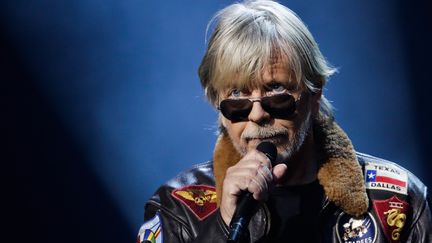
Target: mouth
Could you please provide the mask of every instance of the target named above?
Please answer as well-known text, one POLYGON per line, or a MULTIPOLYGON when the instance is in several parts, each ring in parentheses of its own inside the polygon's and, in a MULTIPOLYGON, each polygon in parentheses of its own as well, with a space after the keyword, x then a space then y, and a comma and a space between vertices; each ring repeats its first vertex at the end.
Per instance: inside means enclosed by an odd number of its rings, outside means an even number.
POLYGON ((245 138, 246 142, 249 143, 251 142, 256 143, 267 141, 275 144, 279 144, 284 142, 284 141, 288 140, 288 136, 285 134, 274 134, 276 135, 269 136, 253 137, 245 138))

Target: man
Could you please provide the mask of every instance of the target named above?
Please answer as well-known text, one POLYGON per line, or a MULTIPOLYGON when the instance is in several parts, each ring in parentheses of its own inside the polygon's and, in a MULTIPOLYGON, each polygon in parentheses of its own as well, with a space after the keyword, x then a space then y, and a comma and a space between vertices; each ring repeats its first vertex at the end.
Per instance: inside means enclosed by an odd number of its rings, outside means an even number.
POLYGON ((322 93, 326 80, 335 70, 328 65, 312 36, 299 18, 289 9, 273 1, 250 1, 229 6, 215 16, 216 26, 199 69, 199 75, 207 98, 220 112, 220 133, 214 152, 213 161, 197 165, 192 170, 182 173, 162 186, 147 203, 145 209, 145 222, 138 233, 138 242, 226 242, 239 201, 248 191, 258 203, 247 228, 242 232, 240 242, 432 242, 430 204, 427 200, 426 187, 412 174, 396 164, 371 156, 355 152, 349 138, 334 121, 331 109, 322 93), (266 141, 275 145, 278 153, 273 165, 268 157, 257 149, 257 145, 266 141))

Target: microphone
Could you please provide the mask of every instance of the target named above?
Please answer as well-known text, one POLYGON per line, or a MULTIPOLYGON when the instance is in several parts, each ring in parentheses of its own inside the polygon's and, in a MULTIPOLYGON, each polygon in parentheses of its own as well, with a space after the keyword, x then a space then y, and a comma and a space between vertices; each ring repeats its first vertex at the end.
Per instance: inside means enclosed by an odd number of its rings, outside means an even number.
MULTIPOLYGON (((248 225, 254 211, 257 205, 257 201, 253 198, 253 194, 244 190, 242 194, 238 200, 236 210, 231 221, 230 226, 230 232, 228 238, 227 243, 238 243, 245 229, 248 225)), ((270 142, 263 142, 258 145, 256 149, 261 152, 265 154, 270 160, 273 166, 275 162, 277 154, 277 150, 274 144, 270 142)))

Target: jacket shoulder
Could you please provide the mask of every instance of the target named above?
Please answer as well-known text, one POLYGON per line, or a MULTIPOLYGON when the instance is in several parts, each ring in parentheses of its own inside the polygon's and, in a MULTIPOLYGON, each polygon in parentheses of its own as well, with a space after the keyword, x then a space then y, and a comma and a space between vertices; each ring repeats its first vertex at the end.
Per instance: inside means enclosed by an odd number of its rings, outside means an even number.
POLYGON ((197 221, 201 221, 214 212, 217 208, 215 183, 213 171, 213 161, 210 161, 195 165, 191 168, 182 172, 159 187, 153 196, 147 202, 145 208, 145 218, 151 217, 157 211, 162 211, 161 213, 169 216, 169 217, 182 223, 188 225, 190 220, 197 221))
POLYGON ((187 170, 180 173, 176 176, 164 184, 162 187, 178 188, 190 185, 206 184, 209 185, 214 186, 215 181, 214 183, 213 163, 211 160, 206 162, 194 165, 193 167, 187 170))
POLYGON ((190 186, 195 186, 204 185, 210 187, 214 187, 215 184, 213 170, 213 161, 208 161, 203 163, 197 164, 187 170, 183 171, 178 174, 173 178, 169 180, 158 188, 154 195, 151 197, 150 201, 153 201, 157 203, 165 203, 164 196, 167 196, 167 194, 171 194, 172 191, 176 190, 190 186))
POLYGON ((367 189, 371 189, 374 187, 370 184, 375 182, 374 186, 381 181, 381 187, 374 188, 378 190, 393 191, 394 192, 418 199, 426 199, 427 193, 427 188, 421 180, 407 169, 396 163, 385 159, 380 158, 364 153, 356 152, 357 158, 363 169, 364 176, 367 189), (393 184, 396 187, 392 187, 393 184))
MULTIPOLYGON (((421 180, 408 170, 396 163, 366 154, 361 153, 357 153, 357 158, 363 169, 368 197, 371 201, 371 206, 377 215, 381 215, 379 219, 385 226, 387 221, 382 221, 385 217, 386 211, 397 207, 398 212, 406 215, 410 213, 409 219, 410 223, 404 228, 408 228, 410 232, 408 237, 422 237, 428 234, 426 228, 430 227, 431 215, 429 201, 428 190, 421 180)), ((411 241, 418 242, 416 239, 411 241)))

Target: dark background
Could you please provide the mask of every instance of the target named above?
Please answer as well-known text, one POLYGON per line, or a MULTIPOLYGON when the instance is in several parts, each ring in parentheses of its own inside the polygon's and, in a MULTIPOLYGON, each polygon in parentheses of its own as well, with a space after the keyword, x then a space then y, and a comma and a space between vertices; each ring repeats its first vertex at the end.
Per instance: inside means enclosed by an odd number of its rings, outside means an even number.
MULTIPOLYGON (((193 164, 210 159, 215 140, 216 112, 205 102, 197 76, 197 68, 205 49, 205 29, 211 15, 232 1, 162 1, 158 2, 138 0, 14 1, 0 2, 0 75, 2 95, 2 129, 6 143, 2 158, 7 188, 11 188, 12 199, 4 210, 12 219, 7 218, 9 242, 133 242, 142 220, 144 203, 160 184, 193 164)), ((432 129, 429 125, 431 80, 431 15, 426 1, 383 0, 379 1, 294 1, 281 1, 300 15, 312 32, 328 60, 339 69, 339 73, 332 77, 325 93, 335 106, 337 120, 350 136, 357 150, 394 161, 412 171, 428 185, 432 185, 430 157, 432 129)))

